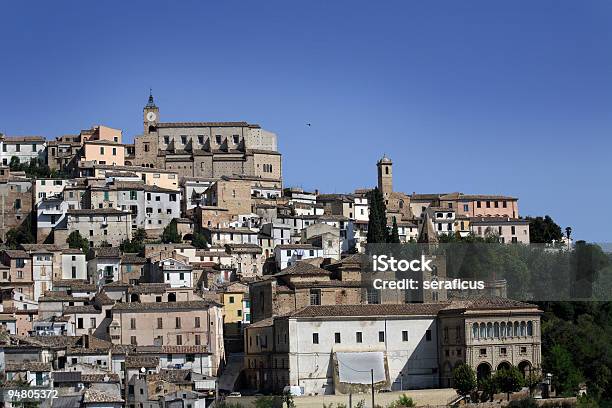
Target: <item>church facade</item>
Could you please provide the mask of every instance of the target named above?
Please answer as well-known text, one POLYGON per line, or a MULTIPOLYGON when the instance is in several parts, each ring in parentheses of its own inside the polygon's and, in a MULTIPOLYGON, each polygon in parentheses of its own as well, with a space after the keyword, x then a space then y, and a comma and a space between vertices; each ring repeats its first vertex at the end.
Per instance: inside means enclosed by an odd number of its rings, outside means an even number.
POLYGON ((135 138, 135 152, 131 165, 153 167, 176 171, 181 177, 193 177, 214 178, 238 176, 246 176, 274 183, 281 187, 282 179, 282 157, 277 148, 277 134, 263 129, 258 125, 245 122, 161 122, 159 110, 151 94, 149 100, 143 111, 143 134, 135 138))

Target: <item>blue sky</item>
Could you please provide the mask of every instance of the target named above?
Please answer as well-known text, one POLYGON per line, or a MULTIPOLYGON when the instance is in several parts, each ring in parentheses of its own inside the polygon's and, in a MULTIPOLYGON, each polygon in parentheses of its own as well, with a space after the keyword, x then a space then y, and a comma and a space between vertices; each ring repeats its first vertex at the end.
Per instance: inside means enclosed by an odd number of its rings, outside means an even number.
POLYGON ((369 1, 220 1, 92 1, 16 2, 0 3, 0 131, 10 135, 41 135, 52 138, 100 123, 124 129, 128 141, 142 130, 142 108, 152 86, 162 121, 246 120, 278 133, 286 184, 329 192, 344 192, 376 184, 376 160, 385 153, 394 160, 395 189, 407 192, 452 192, 505 194, 518 196, 521 215, 549 214, 563 226, 573 226, 575 237, 595 241, 609 241, 612 222, 606 211, 611 200, 612 70, 612 3, 603 1, 369 1))

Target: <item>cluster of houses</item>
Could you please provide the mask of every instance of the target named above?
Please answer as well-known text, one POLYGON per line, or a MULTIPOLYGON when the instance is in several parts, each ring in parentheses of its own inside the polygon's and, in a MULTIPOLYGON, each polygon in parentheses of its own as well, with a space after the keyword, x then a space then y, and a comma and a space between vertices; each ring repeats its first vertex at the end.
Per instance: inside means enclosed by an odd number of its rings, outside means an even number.
MULTIPOLYGON (((144 132, 131 144, 123 144, 121 131, 100 125, 50 142, 38 137, 0 137, 0 238, 5 245, 0 257, 1 326, 0 365, 5 381, 27 380, 31 386, 53 387, 68 406, 167 407, 179 400, 192 407, 207 406, 212 400, 232 391, 281 392, 288 386, 297 386, 303 394, 356 393, 365 388, 359 373, 374 366, 376 388, 394 390, 451 386, 452 370, 458 362, 468 362, 481 377, 512 364, 525 373, 540 369, 540 312, 535 306, 497 296, 454 298, 450 292, 422 293, 416 297, 383 297, 363 287, 361 278, 369 218, 368 189, 346 194, 324 194, 283 187, 280 155, 275 134, 245 122, 159 122, 159 110, 151 96, 143 111, 144 132), (46 164, 58 177, 35 178, 16 166, 16 162, 46 164), (68 245, 76 231, 88 245, 68 245), (174 227, 176 237, 168 241, 165 232, 174 227)), ((517 198, 497 195, 469 195, 460 193, 408 194, 393 191, 391 159, 384 157, 377 163, 378 185, 386 204, 388 221, 397 223, 400 242, 436 242, 440 235, 496 237, 503 243, 529 243, 529 224, 519 216, 517 198)))

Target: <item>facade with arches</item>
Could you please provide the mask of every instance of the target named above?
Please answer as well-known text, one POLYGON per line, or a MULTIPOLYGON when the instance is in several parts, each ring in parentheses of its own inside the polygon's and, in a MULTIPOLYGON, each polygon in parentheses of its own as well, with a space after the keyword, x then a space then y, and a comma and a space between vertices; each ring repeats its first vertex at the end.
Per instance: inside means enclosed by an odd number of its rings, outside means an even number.
POLYGON ((475 371, 479 379, 490 376, 498 370, 515 366, 525 375, 541 369, 541 333, 540 320, 541 312, 536 305, 500 298, 482 298, 453 302, 452 306, 440 312, 439 316, 440 332, 441 374, 443 386, 452 386, 452 370, 458 364, 464 362, 470 365, 475 371))

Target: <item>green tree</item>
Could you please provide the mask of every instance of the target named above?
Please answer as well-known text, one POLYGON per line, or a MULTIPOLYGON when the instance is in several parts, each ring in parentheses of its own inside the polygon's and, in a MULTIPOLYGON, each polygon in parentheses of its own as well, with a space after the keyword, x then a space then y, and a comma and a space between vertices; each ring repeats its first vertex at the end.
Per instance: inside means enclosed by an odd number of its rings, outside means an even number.
POLYGON ((512 368, 506 369, 497 370, 492 378, 493 382, 495 382, 499 390, 503 392, 507 393, 508 402, 510 399, 510 393, 520 391, 523 385, 524 381, 523 377, 521 373, 517 368, 513 366, 512 368))
POLYGON ((193 235, 192 240, 192 245, 196 248, 200 249, 204 249, 208 248, 208 243, 205 235, 201 233, 197 232, 196 231, 193 235))
POLYGON ((394 216, 391 232, 389 236, 388 242, 391 243, 400 243, 400 239, 399 235, 397 222, 394 216))
POLYGON ((556 344, 550 351, 544 360, 545 368, 553 374, 552 381, 552 385, 559 394, 567 396, 573 396, 579 390, 579 385, 583 380, 581 373, 574 364, 574 357, 562 344, 556 344))
POLYGON ((146 238, 146 233, 144 229, 140 228, 133 233, 132 240, 126 240, 121 243, 120 246, 121 251, 125 253, 136 253, 140 255, 144 255, 144 242, 146 238))
POLYGON ((563 235, 561 227, 557 224, 554 221, 550 216, 547 215, 543 217, 540 216, 536 217, 526 217, 526 219, 529 223, 530 241, 532 243, 550 243, 553 241, 559 241, 562 239, 563 235))
POLYGON ((375 188, 368 193, 369 215, 367 242, 368 244, 381 243, 386 243, 388 240, 388 233, 386 215, 386 207, 383 195, 378 188, 375 188))
POLYGON ((87 254, 89 250, 89 242, 81 235, 79 231, 75 230, 76 231, 71 232, 68 237, 66 241, 70 248, 81 249, 84 254, 87 254))
POLYGON ((453 369, 453 384, 454 388, 459 395, 466 396, 470 394, 476 387, 477 383, 475 373, 471 366, 462 362, 453 369))
POLYGON ((21 244, 28 244, 37 242, 33 233, 31 218, 31 215, 28 215, 21 225, 15 228, 8 230, 5 237, 5 243, 9 248, 13 249, 17 248, 21 244))
POLYGON ((182 238, 178 231, 177 222, 174 218, 163 231, 161 239, 163 243, 178 243, 182 242, 182 238))

